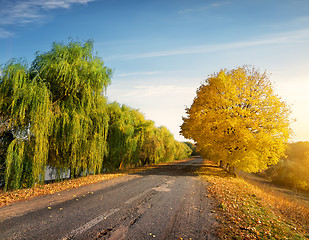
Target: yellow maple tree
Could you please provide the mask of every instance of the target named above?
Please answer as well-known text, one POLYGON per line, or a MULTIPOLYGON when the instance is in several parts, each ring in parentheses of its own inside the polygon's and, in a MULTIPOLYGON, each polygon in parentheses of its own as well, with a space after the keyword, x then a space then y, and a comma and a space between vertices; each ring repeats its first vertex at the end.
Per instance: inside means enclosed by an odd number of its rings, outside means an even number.
POLYGON ((196 141, 200 152, 203 156, 229 166, 232 173, 236 168, 248 172, 257 172, 277 163, 284 154, 287 142, 291 133, 290 124, 290 110, 286 103, 277 95, 274 92, 272 85, 266 72, 262 73, 252 67, 244 66, 229 71, 224 69, 212 75, 198 88, 196 96, 191 107, 186 109, 187 117, 183 117, 183 123, 181 127, 181 132, 184 137, 196 141))

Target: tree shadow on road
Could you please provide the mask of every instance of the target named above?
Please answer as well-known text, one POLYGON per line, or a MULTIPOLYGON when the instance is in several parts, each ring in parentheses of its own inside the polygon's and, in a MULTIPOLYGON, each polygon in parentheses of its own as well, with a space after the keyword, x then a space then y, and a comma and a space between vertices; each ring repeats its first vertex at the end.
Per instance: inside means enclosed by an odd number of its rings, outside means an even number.
POLYGON ((207 160, 205 160, 201 166, 196 172, 196 174, 202 177, 210 176, 214 176, 224 178, 231 178, 235 177, 235 176, 229 173, 215 163, 211 161, 207 160))
POLYGON ((179 176, 203 176, 207 175, 210 176, 231 177, 231 175, 225 171, 216 164, 210 161, 204 161, 200 156, 196 156, 184 161, 184 160, 176 162, 164 164, 162 165, 158 165, 151 169, 140 172, 134 173, 136 175, 146 176, 147 175, 156 175, 179 176))
POLYGON ((199 167, 203 164, 203 159, 198 156, 196 156, 191 158, 163 164, 152 166, 152 168, 139 172, 133 174, 138 175, 144 176, 148 175, 157 175, 178 176, 197 176, 196 172, 199 167))

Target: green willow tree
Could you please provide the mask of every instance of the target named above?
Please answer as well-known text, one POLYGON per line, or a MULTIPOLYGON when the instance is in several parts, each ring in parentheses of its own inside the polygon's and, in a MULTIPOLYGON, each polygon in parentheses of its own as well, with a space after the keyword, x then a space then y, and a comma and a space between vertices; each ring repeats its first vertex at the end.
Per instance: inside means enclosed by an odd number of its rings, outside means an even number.
POLYGON ((44 180, 44 172, 46 164, 56 167, 60 172, 60 169, 71 169, 71 178, 88 172, 95 173, 101 171, 104 156, 107 154, 107 145, 106 141, 108 128, 108 116, 106 108, 106 100, 103 94, 110 82, 111 70, 104 66, 103 60, 93 54, 93 44, 91 40, 84 43, 71 41, 67 44, 54 43, 50 51, 43 53, 37 53, 35 59, 30 67, 22 60, 15 60, 8 63, 1 68, 2 75, 0 79, 0 112, 3 120, 14 133, 14 139, 8 147, 5 165, 5 188, 18 188, 26 186, 32 186, 36 183, 44 180))
POLYGON ((137 110, 115 102, 108 105, 108 113, 110 117, 108 135, 107 139, 108 145, 108 154, 104 163, 104 168, 108 170, 151 164, 170 161, 182 158, 187 158, 192 152, 190 148, 185 144, 176 141, 173 136, 166 127, 156 127, 153 121, 146 120, 142 113, 137 110))
POLYGON ((13 133, 14 137, 7 149, 5 164, 5 190, 8 188, 19 188, 23 186, 32 186, 38 179, 40 174, 45 167, 48 155, 48 137, 51 129, 52 121, 51 101, 50 94, 46 83, 42 81, 38 75, 32 75, 29 70, 27 64, 21 60, 15 60, 8 63, 1 69, 2 73, 0 84, 0 108, 1 116, 3 121, 13 133))
POLYGON ((108 143, 109 153, 104 164, 107 169, 117 169, 123 167, 132 163, 132 159, 135 155, 138 144, 139 137, 136 133, 136 116, 132 109, 124 105, 121 106, 115 102, 108 105, 108 113, 110 117, 109 124, 109 128, 107 141, 108 143))
POLYGON ((144 141, 140 151, 140 160, 142 165, 153 164, 159 163, 163 158, 164 154, 164 149, 163 142, 161 141, 159 129, 155 127, 154 123, 153 121, 149 121, 144 129, 144 138, 143 136, 144 141))

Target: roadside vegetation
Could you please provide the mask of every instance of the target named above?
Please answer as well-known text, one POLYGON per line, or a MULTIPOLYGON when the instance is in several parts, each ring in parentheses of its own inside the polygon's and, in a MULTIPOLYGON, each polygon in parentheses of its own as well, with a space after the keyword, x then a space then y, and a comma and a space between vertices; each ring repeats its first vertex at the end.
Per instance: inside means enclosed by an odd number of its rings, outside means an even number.
POLYGON ((116 103, 108 103, 104 94, 111 81, 112 70, 105 66, 103 60, 93 53, 93 41, 87 41, 83 43, 71 41, 67 44, 61 43, 53 43, 50 52, 37 52, 34 60, 30 65, 23 59, 14 59, 1 66, 0 72, 0 184, 5 190, 27 188, 44 183, 46 165, 56 170, 56 179, 61 180, 63 173, 69 173, 70 179, 88 175, 101 174, 113 170, 159 163, 187 157, 191 154, 191 149, 184 143, 177 142, 166 127, 156 127, 152 121, 146 119, 138 110, 116 103))
POLYGON ((210 161, 205 161, 203 166, 196 172, 208 183, 209 197, 213 198, 217 201, 217 206, 213 211, 219 223, 218 228, 218 234, 221 239, 309 239, 309 199, 303 200, 296 194, 294 195, 282 193, 270 187, 266 184, 257 184, 257 182, 245 180, 241 177, 236 177, 228 173, 217 165, 210 161))
POLYGON ((158 127, 155 126, 153 121, 145 119, 143 115, 139 111, 115 102, 107 105, 107 112, 109 117, 107 138, 108 152, 103 162, 103 169, 110 171, 111 170, 127 168, 128 167, 141 166, 163 162, 167 162, 187 158, 193 152, 185 143, 181 142, 175 141, 173 136, 166 127, 162 126, 158 127))
POLYGON ((284 186, 297 190, 304 191, 309 193, 309 142, 298 142, 289 144, 286 152, 286 157, 281 159, 277 165, 272 166, 261 174, 263 176, 275 183, 284 186))

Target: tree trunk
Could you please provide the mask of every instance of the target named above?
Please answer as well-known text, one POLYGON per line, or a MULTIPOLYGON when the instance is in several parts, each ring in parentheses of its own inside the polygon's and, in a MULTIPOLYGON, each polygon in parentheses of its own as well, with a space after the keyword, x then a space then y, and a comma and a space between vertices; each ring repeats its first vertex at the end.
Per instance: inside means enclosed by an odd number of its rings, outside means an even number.
POLYGON ((228 170, 229 173, 235 175, 235 170, 236 170, 235 166, 230 166, 228 170))
POLYGON ((224 161, 220 160, 219 167, 222 168, 223 168, 223 162, 224 161))
POLYGON ((229 163, 227 163, 225 167, 225 170, 228 171, 229 171, 229 163))

